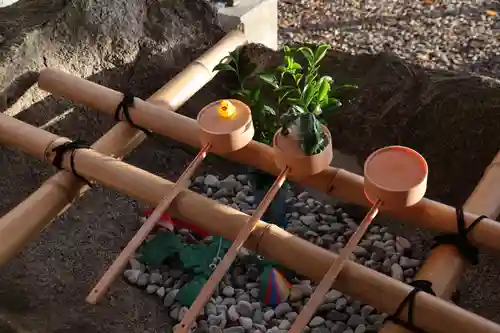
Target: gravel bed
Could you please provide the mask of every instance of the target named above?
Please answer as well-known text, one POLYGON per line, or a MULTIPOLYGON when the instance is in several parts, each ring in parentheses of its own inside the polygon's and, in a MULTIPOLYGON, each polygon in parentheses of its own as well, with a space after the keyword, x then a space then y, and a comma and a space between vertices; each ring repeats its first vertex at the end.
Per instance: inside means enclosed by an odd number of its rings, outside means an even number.
POLYGON ((303 43, 314 43, 323 42, 331 44, 335 49, 353 54, 391 52, 408 61, 432 68, 463 70, 500 75, 500 15, 493 13, 496 9, 500 14, 500 1, 472 0, 461 1, 457 0, 429 1, 415 0, 279 0, 279 11, 280 43, 287 44, 298 42, 303 43))
MULTIPOLYGON (((258 300, 258 283, 259 275, 256 265, 245 258, 254 254, 245 249, 239 254, 232 274, 227 274, 212 299, 198 319, 195 331, 201 333, 242 333, 247 332, 258 333, 286 332, 314 290, 316 285, 309 280, 296 277, 289 281, 292 285, 290 295, 286 301, 274 307, 268 306, 258 300)), ((343 247, 359 224, 340 209, 320 202, 305 192, 295 194, 290 191, 287 201, 287 231, 336 253, 343 247)), ((387 228, 373 224, 350 259, 403 282, 411 282, 422 261, 412 256, 412 244, 407 240, 387 232, 387 228)), ((335 290, 331 290, 325 299, 324 303, 309 324, 309 331, 316 333, 357 333, 378 332, 387 314, 379 313, 370 305, 364 304, 335 290)), ((132 258, 129 268, 124 272, 124 277, 132 284, 144 289, 146 293, 158 298, 165 308, 169 316, 177 323, 188 310, 175 300, 180 288, 192 278, 190 272, 181 270, 173 263, 169 262, 158 270, 152 270, 132 258)), ((255 208, 251 185, 245 175, 230 176, 222 180, 213 175, 197 177, 190 188, 219 202, 251 214, 255 208)), ((192 241, 196 237, 184 229, 177 229, 173 231, 192 241)), ((210 242, 211 236, 199 241, 210 242)))

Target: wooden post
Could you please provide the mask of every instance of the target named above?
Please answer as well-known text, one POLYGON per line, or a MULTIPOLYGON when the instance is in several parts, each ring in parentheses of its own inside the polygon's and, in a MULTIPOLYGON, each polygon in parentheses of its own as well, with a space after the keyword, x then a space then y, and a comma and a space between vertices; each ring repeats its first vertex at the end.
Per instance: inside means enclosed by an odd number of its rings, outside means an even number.
MULTIPOLYGON (((115 111, 109 108, 121 99, 121 93, 63 72, 47 69, 41 72, 39 82, 40 87, 55 94, 89 106, 99 111, 111 114, 115 111)), ((201 148, 198 136, 192 134, 198 131, 196 120, 177 114, 167 113, 160 107, 136 98, 135 109, 131 109, 131 117, 135 123, 155 132, 191 146, 201 148)), ((363 177, 344 170, 331 167, 325 171, 310 177, 297 179, 292 176, 288 178, 303 185, 309 186, 351 203, 370 207, 371 203, 365 198, 363 177)), ((432 200, 425 198, 414 206, 402 208, 381 209, 381 213, 388 213, 397 219, 411 223, 416 226, 442 232, 453 232, 457 230, 456 223, 456 214, 454 208, 432 200)), ((271 147, 253 140, 246 147, 234 152, 220 155, 223 157, 239 163, 252 166, 277 176, 280 172, 274 161, 274 152, 271 147)), ((490 218, 481 222, 470 234, 471 241, 478 246, 500 251, 500 224, 490 218)), ((466 226, 470 225, 479 215, 468 212, 465 213, 466 226)))
MULTIPOLYGON (((419 270, 415 278, 416 279, 432 281, 432 287, 437 296, 446 300, 450 299, 458 284, 460 277, 467 263, 455 247, 451 245, 441 245, 434 249, 425 263, 419 270)), ((500 213, 500 151, 485 171, 484 175, 463 207, 467 211, 478 214, 483 214, 495 219, 500 213)), ((403 327, 392 322, 387 322, 380 332, 386 333, 410 333, 412 332, 403 327)), ((407 312, 407 306, 402 312, 407 312)))
MULTIPOLYGON (((94 181, 152 205, 159 205, 167 192, 172 190, 174 184, 157 176, 91 149, 78 149, 74 155, 76 171, 85 178, 94 181)), ((271 226, 259 221, 244 247, 255 250, 258 235, 259 253, 267 257, 276 260, 285 266, 316 281, 320 281, 337 257, 333 253, 292 235, 276 226, 271 226)), ((349 261, 342 270, 333 287, 365 303, 370 304, 384 312, 393 313, 401 301, 411 290, 410 286, 363 266, 349 261)), ((446 301, 425 293, 418 293, 415 300, 414 313, 417 325, 429 333, 468 333, 473 332, 500 333, 500 325, 458 307, 446 301)), ((203 229, 229 239, 234 240, 247 221, 249 216, 230 207, 221 204, 185 189, 176 198, 170 208, 172 216, 194 224, 203 229)), ((34 145, 37 141, 49 142, 54 139, 53 135, 41 129, 30 129, 31 125, 5 115, 0 115, 0 142, 9 142, 12 146, 20 148, 30 146, 30 139, 34 145), (15 134, 14 129, 25 133, 29 131, 33 134, 18 146, 15 141, 7 139, 15 134)), ((69 152, 64 155, 63 166, 67 171, 71 169, 70 156, 69 152)), ((51 147, 47 147, 38 153, 31 150, 37 157, 43 155, 51 147)), ((51 162, 54 156, 47 153, 46 161, 51 162)))
MULTIPOLYGON (((36 191, 0 219, 0 266, 6 263, 16 256, 29 241, 34 238, 59 214, 65 211, 73 201, 85 192, 88 188, 85 184, 73 176, 71 172, 61 171, 50 178, 36 191), (18 228, 21 223, 23 228, 18 228)), ((223 58, 236 48, 246 43, 246 38, 242 33, 235 31, 227 35, 213 47, 186 68, 150 97, 149 101, 165 106, 161 112, 176 110, 216 75, 213 69, 223 58)), ((145 138, 144 133, 132 127, 127 122, 119 122, 92 146, 95 150, 104 154, 120 158, 135 149, 145 138)), ((26 148, 40 151, 35 146, 26 148)), ((114 110, 117 106, 108 105, 114 110)))

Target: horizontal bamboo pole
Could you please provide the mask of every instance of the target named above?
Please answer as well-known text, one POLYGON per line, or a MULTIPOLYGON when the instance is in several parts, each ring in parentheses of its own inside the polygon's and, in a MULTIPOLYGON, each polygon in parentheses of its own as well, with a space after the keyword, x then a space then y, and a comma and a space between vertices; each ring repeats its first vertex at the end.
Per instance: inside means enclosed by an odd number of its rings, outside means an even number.
MULTIPOLYGON (((466 264, 465 260, 454 246, 450 245, 441 245, 432 251, 430 256, 417 274, 415 279, 432 281, 432 287, 437 296, 446 300, 450 299, 453 293, 456 289, 466 264)), ((497 218, 500 213, 500 151, 485 171, 484 175, 465 204, 463 208, 472 213, 483 214, 492 218, 497 218)), ((382 329, 381 332, 386 333, 410 333, 412 332, 403 327, 392 322, 388 322, 382 329)), ((403 311, 408 311, 406 307, 403 311)))
MULTIPOLYGON (((123 162, 90 149, 78 149, 74 155, 76 171, 84 177, 126 194, 151 205, 158 205, 167 193, 172 190, 174 183, 123 162)), ((291 269, 316 281, 320 281, 336 258, 335 254, 290 234, 278 227, 260 221, 245 244, 247 249, 255 249, 258 238, 258 250, 262 255, 278 261, 291 269)), ((411 290, 410 286, 354 262, 348 262, 341 272, 333 287, 365 303, 371 304, 381 311, 393 313, 400 302, 411 290)), ((176 198, 170 207, 172 216, 192 223, 203 229, 233 241, 250 216, 227 206, 223 205, 185 189, 176 198)), ((416 296, 414 312, 419 327, 431 333, 468 333, 472 332, 493 333, 500 333, 500 326, 495 323, 431 295, 420 293, 416 296)), ((25 148, 36 156, 45 156, 45 161, 52 162, 53 154, 44 154, 63 138, 54 140, 54 135, 41 129, 36 130, 30 125, 5 115, 0 115, 0 142, 7 142, 14 147, 25 148), (17 131, 29 132, 34 135, 19 137, 17 142, 8 138, 17 131), (26 148, 39 141, 40 152, 26 148), (43 148, 41 143, 48 143, 47 147, 43 148)), ((70 151, 63 156, 63 167, 70 171, 70 151)))
MULTIPOLYGON (((121 93, 66 73, 51 69, 45 69, 40 73, 39 84, 41 88, 59 96, 70 99, 77 103, 82 103, 105 113, 112 114, 114 110, 113 105, 122 99, 121 93)), ((134 122, 157 133, 194 147, 200 147, 200 141, 194 133, 198 133, 198 127, 195 120, 181 115, 165 112, 162 108, 140 100, 136 98, 135 108, 131 112, 131 117, 134 122)), ((344 170, 331 167, 325 171, 315 176, 304 179, 290 179, 305 185, 313 187, 330 195, 338 197, 345 201, 371 207, 364 194, 363 177, 344 170)), ((457 230, 456 223, 456 214, 454 208, 432 200, 424 198, 421 202, 413 206, 385 212, 390 214, 396 218, 413 224, 418 227, 445 232, 453 232, 457 230)), ((235 152, 220 156, 277 175, 281 172, 274 163, 274 153, 271 147, 257 142, 253 140, 249 145, 235 152)), ((492 219, 488 219, 481 222, 471 233, 469 237, 474 244, 500 252, 500 224, 492 219)), ((473 222, 479 216, 469 212, 465 212, 466 226, 473 222)))
MULTIPOLYGON (((24 246, 50 224, 53 219, 68 208, 73 200, 84 193, 89 188, 70 172, 60 171, 49 179, 36 191, 0 219, 0 266, 8 262, 21 251, 24 246)), ((223 58, 236 48, 246 43, 246 38, 242 32, 234 31, 228 34, 215 45, 192 63, 148 99, 148 100, 175 111, 200 89, 213 78, 216 73, 213 69, 223 58)), ((119 122, 92 146, 95 150, 104 154, 120 158, 135 149, 146 137, 143 132, 132 127, 127 122, 119 122)), ((37 146, 24 148, 39 151, 37 146)))

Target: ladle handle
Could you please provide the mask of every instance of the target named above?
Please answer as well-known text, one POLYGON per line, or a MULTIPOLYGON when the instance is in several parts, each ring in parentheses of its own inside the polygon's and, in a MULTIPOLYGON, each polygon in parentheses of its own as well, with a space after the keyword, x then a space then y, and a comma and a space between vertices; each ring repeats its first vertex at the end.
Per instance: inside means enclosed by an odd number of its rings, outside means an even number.
POLYGON ((319 284, 307 303, 294 322, 288 333, 300 333, 303 328, 308 324, 317 309, 323 302, 325 295, 326 295, 348 259, 373 220, 376 216, 383 201, 378 200, 372 207, 346 245, 343 249, 319 284))
POLYGON ((229 269, 232 263, 236 257, 238 252, 250 235, 256 225, 265 212, 283 184, 290 169, 287 166, 279 175, 263 199, 247 222, 237 236, 232 245, 222 260, 218 265, 202 289, 200 293, 180 323, 175 333, 187 333, 199 314, 210 298, 219 283, 229 269))
POLYGON ((197 168, 205 158, 211 145, 208 143, 203 147, 181 175, 169 193, 164 197, 163 201, 159 204, 141 227, 118 256, 86 298, 87 303, 96 304, 107 291, 112 283, 123 270, 131 257, 139 247, 149 234, 163 214, 183 188, 187 180, 189 180, 197 168))

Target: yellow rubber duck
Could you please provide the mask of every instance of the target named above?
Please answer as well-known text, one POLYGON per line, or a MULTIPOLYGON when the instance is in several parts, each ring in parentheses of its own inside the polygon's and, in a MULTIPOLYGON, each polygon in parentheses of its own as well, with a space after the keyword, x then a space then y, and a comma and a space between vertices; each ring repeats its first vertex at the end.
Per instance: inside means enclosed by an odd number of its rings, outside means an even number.
POLYGON ((236 112, 236 107, 228 100, 221 100, 221 101, 218 108, 218 112, 222 118, 231 118, 236 112))

